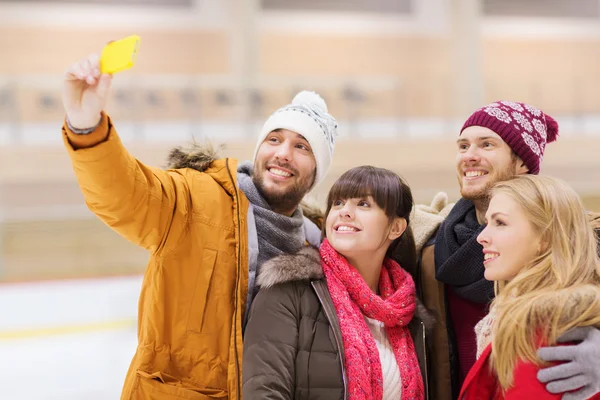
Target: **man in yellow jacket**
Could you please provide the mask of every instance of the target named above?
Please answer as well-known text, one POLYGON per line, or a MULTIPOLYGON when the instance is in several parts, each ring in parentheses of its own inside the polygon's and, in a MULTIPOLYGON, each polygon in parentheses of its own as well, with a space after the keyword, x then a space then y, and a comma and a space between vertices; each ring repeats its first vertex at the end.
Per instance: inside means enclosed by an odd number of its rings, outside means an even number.
POLYGON ((253 163, 248 162, 238 165, 234 159, 216 159, 211 153, 174 151, 171 155, 171 170, 163 170, 146 166, 130 155, 122 144, 111 119, 104 111, 112 79, 110 75, 100 74, 98 57, 94 55, 71 66, 65 76, 63 94, 66 118, 62 131, 65 144, 87 205, 101 220, 128 240, 149 250, 151 257, 144 276, 139 303, 138 330, 138 346, 126 378, 121 399, 185 399, 198 400, 240 398, 243 318, 254 294, 254 278, 261 264, 275 255, 296 252, 308 243, 319 245, 320 230, 304 216, 299 205, 306 193, 324 178, 331 163, 337 132, 337 122, 328 113, 326 103, 314 92, 300 92, 292 103, 279 109, 269 117, 260 133, 253 163))

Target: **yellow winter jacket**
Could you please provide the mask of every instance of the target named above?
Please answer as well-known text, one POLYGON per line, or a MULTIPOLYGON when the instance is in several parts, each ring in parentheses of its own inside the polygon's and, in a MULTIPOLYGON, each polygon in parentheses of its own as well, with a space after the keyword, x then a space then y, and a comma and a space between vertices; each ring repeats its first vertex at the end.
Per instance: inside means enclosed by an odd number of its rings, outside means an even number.
POLYGON ((144 277, 139 302, 138 329, 138 346, 126 377, 121 400, 151 399, 188 399, 193 400, 241 398, 242 322, 248 287, 248 244, 247 215, 249 201, 236 184, 237 161, 230 159, 215 160, 182 155, 181 166, 194 162, 198 170, 187 168, 163 170, 146 166, 129 154, 122 144, 108 116, 103 113, 100 125, 89 135, 76 135, 64 124, 63 129, 64 140, 87 205, 101 220, 128 240, 149 250, 150 258, 144 277))

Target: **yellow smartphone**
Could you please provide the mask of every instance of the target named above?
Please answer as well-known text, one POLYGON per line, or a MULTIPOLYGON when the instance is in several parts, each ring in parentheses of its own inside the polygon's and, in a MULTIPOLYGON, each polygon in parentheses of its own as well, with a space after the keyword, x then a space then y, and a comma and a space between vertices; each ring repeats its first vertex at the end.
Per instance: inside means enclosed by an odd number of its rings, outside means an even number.
POLYGON ((140 42, 140 37, 136 35, 132 35, 122 39, 108 43, 103 50, 100 59, 100 67, 101 73, 113 74, 130 68, 134 65, 139 48, 140 42))

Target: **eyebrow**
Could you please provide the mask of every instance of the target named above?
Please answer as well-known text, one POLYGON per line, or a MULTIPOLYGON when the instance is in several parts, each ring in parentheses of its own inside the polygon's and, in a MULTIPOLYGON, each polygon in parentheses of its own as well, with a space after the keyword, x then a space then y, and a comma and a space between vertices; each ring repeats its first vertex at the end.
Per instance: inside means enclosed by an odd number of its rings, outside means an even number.
POLYGON ((308 140, 303 135, 296 133, 297 137, 298 138, 304 140, 308 143, 308 140))
MULTIPOLYGON (((302 135, 295 132, 292 132, 296 134, 296 139, 300 139, 306 141, 308 144, 309 142, 306 138, 306 137, 302 135)), ((284 128, 279 128, 270 132, 269 135, 273 133, 280 133, 283 129, 284 128)))
MULTIPOLYGON (((507 214, 502 212, 496 212, 490 215, 489 219, 494 219, 496 216, 501 215, 507 216, 507 214)), ((487 220, 488 220, 487 216, 486 219, 487 220)))
MULTIPOLYGON (((486 137, 481 137, 474 140, 478 141, 493 140, 498 140, 498 138, 491 136, 484 136, 486 137)), ((464 138, 459 138, 456 143, 469 142, 469 140, 464 138)))

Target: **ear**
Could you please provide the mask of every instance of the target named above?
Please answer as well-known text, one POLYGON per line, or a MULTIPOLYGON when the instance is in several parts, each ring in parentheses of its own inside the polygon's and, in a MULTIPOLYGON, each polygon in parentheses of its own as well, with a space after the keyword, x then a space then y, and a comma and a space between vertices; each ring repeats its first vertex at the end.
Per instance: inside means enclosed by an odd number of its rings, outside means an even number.
POLYGON ((540 236, 537 240, 537 254, 540 255, 546 252, 550 246, 549 245, 548 241, 541 237, 540 236))
POLYGON ((522 175, 527 174, 529 173, 529 169, 527 166, 520 157, 517 157, 516 164, 517 167, 515 173, 517 175, 522 175))
POLYGON ((398 238, 403 234, 407 227, 407 223, 406 219, 398 217, 395 217, 391 225, 390 231, 388 235, 388 238, 392 241, 396 240, 398 238))

